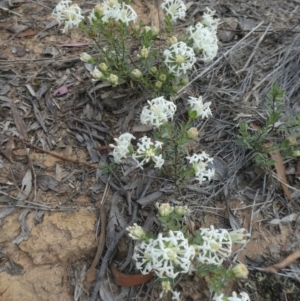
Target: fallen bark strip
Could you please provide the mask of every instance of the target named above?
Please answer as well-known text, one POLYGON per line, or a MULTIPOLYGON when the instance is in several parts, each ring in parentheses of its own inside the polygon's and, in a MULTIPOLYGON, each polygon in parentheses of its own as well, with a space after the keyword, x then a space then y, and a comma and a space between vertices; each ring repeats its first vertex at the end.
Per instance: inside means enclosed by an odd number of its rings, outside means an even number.
POLYGON ((291 264, 291 263, 300 258, 300 249, 298 249, 298 250, 286 257, 285 259, 278 263, 267 267, 262 268, 261 270, 267 272, 276 273, 280 270, 291 264))
POLYGON ((107 222, 105 209, 100 203, 100 226, 101 228, 99 238, 98 246, 96 254, 92 263, 86 274, 86 277, 87 289, 90 289, 91 285, 96 279, 97 274, 97 270, 96 267, 103 253, 105 246, 105 242, 106 224, 107 222))
POLYGON ((58 154, 54 152, 49 151, 36 146, 19 138, 6 135, 8 137, 24 144, 29 147, 33 148, 41 152, 46 153, 52 156, 60 159, 66 161, 71 162, 75 164, 82 165, 91 168, 96 169, 100 167, 100 165, 91 164, 78 160, 70 158, 65 157, 58 154))
MULTIPOLYGON (((109 261, 119 242, 126 232, 126 226, 124 229, 119 232, 111 243, 106 252, 102 260, 102 262, 99 270, 98 271, 97 278, 90 298, 89 301, 96 301, 97 297, 100 287, 100 285, 103 279, 108 266, 109 261)), ((127 226, 131 226, 134 222, 136 218, 137 212, 137 204, 133 203, 132 204, 133 208, 133 212, 131 220, 127 226)))

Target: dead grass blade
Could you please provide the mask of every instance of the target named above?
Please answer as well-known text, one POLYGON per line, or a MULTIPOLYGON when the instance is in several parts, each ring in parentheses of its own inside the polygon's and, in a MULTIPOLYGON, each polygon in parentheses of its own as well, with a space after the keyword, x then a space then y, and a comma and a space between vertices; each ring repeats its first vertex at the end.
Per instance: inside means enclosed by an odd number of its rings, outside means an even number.
POLYGON ((26 140, 27 140, 26 125, 17 108, 15 104, 11 99, 10 101, 10 105, 14 121, 15 124, 19 134, 20 134, 21 139, 26 140))

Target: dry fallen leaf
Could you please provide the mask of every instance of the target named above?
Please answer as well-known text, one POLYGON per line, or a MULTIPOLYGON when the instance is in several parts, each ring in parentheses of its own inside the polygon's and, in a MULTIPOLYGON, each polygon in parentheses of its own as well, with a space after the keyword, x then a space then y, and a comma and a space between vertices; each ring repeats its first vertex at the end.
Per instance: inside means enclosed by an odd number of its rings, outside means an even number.
POLYGON ((123 273, 118 270, 113 263, 110 266, 110 270, 112 274, 117 285, 123 286, 125 287, 129 287, 133 286, 140 285, 147 282, 153 278, 153 272, 151 272, 145 275, 141 274, 132 275, 123 273))
POLYGON ((37 183, 40 189, 44 190, 42 191, 52 190, 58 193, 64 193, 68 191, 68 187, 62 183, 58 181, 54 178, 50 176, 46 175, 38 175, 37 178, 37 183))
POLYGON ((31 169, 28 169, 24 177, 23 176, 21 191, 18 193, 17 198, 18 200, 22 201, 26 199, 29 195, 31 191, 32 187, 32 174, 31 169))
POLYGON ((25 140, 27 140, 26 125, 17 108, 14 102, 11 99, 10 104, 10 105, 14 121, 16 127, 19 133, 21 138, 25 140))

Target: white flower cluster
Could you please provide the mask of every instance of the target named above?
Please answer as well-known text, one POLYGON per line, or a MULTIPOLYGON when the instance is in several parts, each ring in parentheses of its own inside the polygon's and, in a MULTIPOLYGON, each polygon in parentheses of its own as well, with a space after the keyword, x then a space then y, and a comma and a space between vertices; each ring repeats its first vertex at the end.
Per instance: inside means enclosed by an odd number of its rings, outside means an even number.
POLYGON ((189 105, 191 106, 191 110, 194 111, 196 111, 197 115, 195 116, 198 117, 207 118, 212 115, 211 109, 210 108, 211 102, 203 103, 202 99, 202 95, 198 98, 190 96, 188 100, 189 105))
POLYGON ((155 143, 154 143, 150 140, 152 139, 145 136, 139 139, 139 143, 137 143, 138 148, 135 153, 132 154, 132 157, 137 164, 137 166, 143 169, 143 165, 151 161, 153 161, 155 164, 154 168, 160 168, 162 167, 164 163, 164 159, 162 159, 162 154, 157 155, 158 151, 158 150, 162 148, 163 143, 159 141, 155 141, 155 143), (139 160, 142 159, 141 161, 139 160))
POLYGON ((186 8, 184 2, 180 0, 164 0, 161 5, 161 6, 164 10, 168 16, 170 16, 172 21, 174 22, 178 19, 184 19, 186 14, 186 8))
POLYGON ((203 240, 202 245, 194 246, 196 253, 196 259, 201 263, 208 264, 221 265, 223 262, 223 260, 229 257, 232 251, 232 241, 228 232, 226 229, 221 229, 217 230, 212 226, 209 228, 204 228, 200 229, 200 235, 203 240))
POLYGON ((106 0, 103 2, 103 6, 104 10, 103 13, 102 21, 106 23, 107 22, 111 19, 112 19, 116 21, 120 21, 125 24, 128 25, 131 21, 135 22, 137 18, 137 15, 133 8, 129 5, 124 2, 123 1, 121 5, 117 0, 106 0))
POLYGON ((189 70, 190 70, 196 61, 196 59, 194 51, 191 47, 188 47, 186 43, 182 42, 177 42, 179 43, 172 44, 168 50, 167 48, 164 52, 164 56, 165 58, 164 62, 167 67, 169 70, 169 72, 179 77, 180 75, 185 74, 189 70))
POLYGON ((209 157, 210 156, 203 151, 201 154, 194 154, 190 157, 186 157, 190 164, 192 164, 196 178, 199 182, 201 185, 205 178, 210 181, 211 179, 214 175, 215 171, 213 168, 209 169, 207 169, 208 162, 213 162, 213 158, 209 157))
POLYGON ((140 118, 142 124, 148 124, 148 123, 158 128, 164 123, 165 123, 169 120, 167 119, 172 119, 175 113, 177 108, 175 104, 173 102, 165 100, 164 97, 159 97, 147 102, 151 106, 145 106, 142 111, 140 118))
POLYGON ((207 8, 207 12, 203 16, 203 20, 194 26, 190 26, 189 29, 190 36, 193 41, 193 48, 198 50, 202 53, 204 61, 209 61, 213 59, 216 55, 218 50, 218 42, 217 33, 218 19, 213 18, 215 11, 211 11, 211 10, 207 8))
POLYGON ((226 297, 222 294, 220 295, 216 295, 213 297, 213 301, 226 301, 224 300, 233 301, 251 301, 249 295, 245 292, 241 292, 240 295, 242 297, 238 297, 237 293, 235 292, 233 292, 231 297, 226 297))
POLYGON ((130 151, 129 149, 131 145, 131 139, 135 139, 135 138, 132 134, 128 133, 124 133, 118 138, 114 138, 115 142, 116 140, 117 145, 110 144, 109 146, 113 148, 114 148, 113 153, 114 159, 116 163, 121 163, 121 162, 123 158, 125 159, 130 151))
POLYGON ((72 0, 63 0, 58 3, 58 4, 54 9, 52 13, 52 16, 54 16, 60 24, 65 22, 65 25, 62 31, 64 33, 68 31, 68 29, 72 29, 73 27, 77 27, 84 18, 82 14, 82 10, 80 8, 77 4, 72 4, 72 0))
POLYGON ((142 242, 136 245, 135 248, 133 258, 136 262, 136 267, 140 270, 142 274, 146 274, 152 271, 160 278, 169 278, 174 279, 181 273, 188 273, 191 268, 191 262, 195 255, 195 251, 194 247, 189 245, 188 240, 186 239, 181 231, 174 231, 170 230, 167 237, 162 235, 164 234, 159 233, 157 238, 142 242))

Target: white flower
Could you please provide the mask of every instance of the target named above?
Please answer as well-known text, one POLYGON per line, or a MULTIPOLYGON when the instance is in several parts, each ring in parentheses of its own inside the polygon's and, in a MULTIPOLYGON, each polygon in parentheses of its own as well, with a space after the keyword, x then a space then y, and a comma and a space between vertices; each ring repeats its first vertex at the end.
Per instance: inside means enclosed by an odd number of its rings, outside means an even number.
POLYGON ((120 7, 120 12, 118 16, 118 20, 128 25, 128 23, 132 21, 135 22, 137 18, 137 15, 133 8, 129 5, 125 4, 125 2, 123 2, 121 8, 120 7))
POLYGON ((172 291, 173 297, 172 295, 172 300, 180 301, 180 292, 174 291, 172 291))
POLYGON ((193 41, 193 48, 198 50, 202 53, 203 57, 202 59, 205 61, 210 61, 217 55, 218 47, 218 42, 217 35, 216 31, 211 30, 211 28, 207 27, 205 27, 202 23, 198 23, 194 26, 190 26, 189 28, 190 36, 193 41))
POLYGON ((197 255, 196 256, 197 260, 202 263, 211 264, 221 265, 224 259, 224 258, 228 258, 231 253, 232 249, 232 243, 231 239, 227 230, 223 229, 216 229, 212 226, 209 228, 204 228, 200 229, 200 235, 203 240, 203 244, 198 246, 194 246, 197 255))
POLYGON ((213 301, 224 301, 224 294, 219 295, 215 294, 213 298, 213 301))
POLYGON ((215 11, 213 11, 208 8, 206 8, 206 11, 203 16, 201 22, 204 26, 209 27, 210 30, 211 28, 211 31, 217 31, 217 30, 219 19, 212 18, 214 17, 215 11))
POLYGON ((232 295, 232 297, 228 297, 228 299, 227 297, 228 301, 250 301, 250 298, 248 294, 244 292, 242 292, 240 293, 241 297, 238 297, 236 292, 233 292, 232 295))
POLYGON ((70 4, 73 2, 69 0, 62 0, 54 9, 52 14, 57 20, 60 24, 65 22, 65 25, 63 29, 63 33, 67 32, 68 30, 74 27, 78 27, 78 26, 84 18, 82 14, 82 10, 80 8, 77 4, 70 4))
POLYGON ((209 157, 209 155, 204 152, 200 153, 202 154, 194 154, 190 157, 186 157, 189 161, 189 163, 193 165, 194 172, 196 176, 196 178, 199 182, 199 184, 202 184, 203 180, 206 178, 210 181, 214 174, 214 169, 208 169, 206 168, 208 164, 206 163, 214 161, 213 160, 213 159, 209 157))
POLYGON ((196 59, 194 51, 192 48, 187 46, 186 43, 182 42, 178 42, 170 46, 170 48, 165 50, 164 53, 165 60, 164 61, 165 64, 168 68, 170 73, 175 74, 173 75, 179 76, 182 74, 186 74, 187 71, 191 69, 193 65, 196 61, 196 59))
POLYGON ((113 19, 116 21, 120 21, 128 25, 128 23, 132 21, 135 22, 137 18, 137 15, 133 8, 129 5, 127 5, 124 1, 121 5, 118 1, 112 0, 105 0, 103 4, 104 10, 104 14, 102 19, 104 23, 109 21, 109 19, 113 19))
POLYGON ((164 163, 164 161, 161 154, 158 155, 158 149, 161 149, 162 145, 162 142, 156 141, 155 144, 151 141, 151 139, 146 136, 143 137, 139 139, 139 143, 137 143, 138 148, 134 154, 131 155, 133 159, 141 169, 143 169, 143 165, 151 161, 152 160, 155 164, 155 168, 161 168, 164 163), (139 160, 142 159, 142 161, 139 160))
POLYGON ((142 124, 147 124, 149 123, 154 126, 158 128, 163 124, 168 121, 169 117, 170 118, 172 119, 175 113, 177 108, 175 104, 173 102, 165 100, 164 97, 160 97, 153 99, 152 100, 147 102, 150 106, 145 106, 142 111, 140 118, 142 124))
POLYGON ((157 239, 151 239, 146 242, 144 241, 135 247, 133 258, 136 260, 136 267, 140 270, 142 274, 146 274, 153 270, 156 275, 160 278, 175 278, 180 273, 186 273, 190 270, 191 262, 195 254, 195 251, 193 247, 189 245, 188 240, 186 239, 181 231, 173 231, 169 230, 168 236, 163 236, 163 234, 159 232, 157 239))
POLYGON ((97 19, 97 17, 95 13, 95 9, 93 9, 88 17, 89 22, 92 26, 97 19))
POLYGON ((105 23, 109 21, 109 19, 116 19, 116 14, 117 16, 120 12, 120 8, 121 6, 118 0, 104 0, 103 4, 102 4, 104 9, 103 14, 102 21, 105 23))
POLYGON ((154 167, 155 168, 156 168, 160 169, 163 165, 165 161, 162 157, 161 153, 160 155, 156 156, 153 156, 152 160, 153 160, 155 164, 154 167))
POLYGON ((178 19, 184 19, 186 14, 186 8, 184 2, 180 0, 164 0, 162 4, 161 3, 161 7, 165 10, 166 14, 170 16, 172 21, 174 22, 175 21, 178 19))
POLYGON ((171 292, 172 294, 173 295, 172 300, 175 300, 180 301, 180 293, 172 290, 171 285, 171 281, 169 280, 163 280, 161 283, 162 288, 162 292, 160 294, 160 298, 162 298, 165 292, 166 293, 171 292))
POLYGON ((129 148, 131 145, 131 139, 135 139, 135 137, 129 133, 124 133, 118 138, 114 138, 117 144, 116 146, 112 144, 108 145, 113 148, 114 148, 113 153, 114 159, 116 163, 121 163, 121 161, 123 158, 127 158, 127 156, 129 152, 129 148))
POLYGON ((191 107, 191 111, 196 111, 197 115, 196 114, 196 118, 198 117, 207 118, 212 115, 212 113, 210 109, 211 102, 203 103, 202 99, 202 95, 198 98, 190 96, 188 100, 189 104, 191 107))

